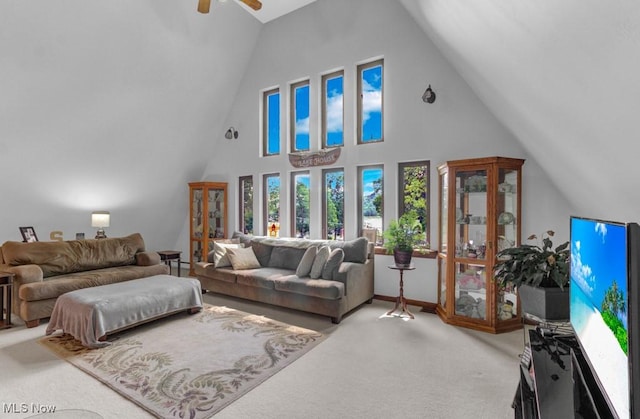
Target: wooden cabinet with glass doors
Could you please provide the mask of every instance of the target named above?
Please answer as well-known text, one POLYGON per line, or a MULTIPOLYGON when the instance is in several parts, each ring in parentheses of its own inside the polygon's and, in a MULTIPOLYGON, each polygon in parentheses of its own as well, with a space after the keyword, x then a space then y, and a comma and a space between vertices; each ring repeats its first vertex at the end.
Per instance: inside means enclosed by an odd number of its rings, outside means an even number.
POLYGON ((213 240, 226 238, 228 233, 227 226, 227 183, 219 182, 194 182, 189 184, 190 208, 190 275, 194 276, 195 263, 201 261, 206 260, 208 254, 213 248, 213 240))
POLYGON ((521 315, 516 292, 512 287, 500 288, 495 282, 492 274, 498 250, 519 244, 521 220, 521 176, 524 160, 500 157, 487 157, 446 162, 438 167, 440 199, 438 269, 438 302, 436 310, 441 319, 450 324, 493 333, 498 333, 521 328, 521 315))

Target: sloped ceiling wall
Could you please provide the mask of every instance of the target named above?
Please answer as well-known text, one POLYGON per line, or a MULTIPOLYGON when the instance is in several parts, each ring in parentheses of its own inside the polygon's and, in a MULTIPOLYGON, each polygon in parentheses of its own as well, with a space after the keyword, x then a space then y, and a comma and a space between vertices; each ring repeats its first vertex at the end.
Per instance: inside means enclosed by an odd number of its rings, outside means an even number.
MULTIPOLYGON (((625 221, 640 221, 640 156, 638 144, 640 105, 640 2, 629 0, 606 2, 595 0, 538 0, 534 1, 488 0, 473 2, 462 0, 400 0, 428 35, 481 99, 513 134, 556 183, 580 215, 625 221)), ((546 206, 545 195, 529 205, 546 206)))
POLYGON ((90 225, 90 211, 109 210, 112 215, 108 236, 119 236, 140 231, 150 248, 173 247, 188 215, 188 181, 199 181, 212 154, 215 138, 224 136, 223 122, 252 52, 262 25, 234 2, 214 3, 210 15, 196 13, 196 2, 158 0, 89 2, 77 0, 45 1, 0 1, 0 194, 2 203, 0 233, 1 240, 20 240, 18 226, 33 225, 41 240, 48 240, 50 230, 63 230, 65 239, 73 239, 76 232, 84 232, 91 238, 96 232, 90 225))

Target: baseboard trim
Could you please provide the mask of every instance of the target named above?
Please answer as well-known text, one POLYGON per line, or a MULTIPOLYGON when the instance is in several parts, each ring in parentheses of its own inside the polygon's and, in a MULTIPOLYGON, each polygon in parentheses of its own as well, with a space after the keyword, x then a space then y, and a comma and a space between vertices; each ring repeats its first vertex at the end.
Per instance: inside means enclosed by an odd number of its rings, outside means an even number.
MULTIPOLYGON (((437 304, 418 300, 406 299, 408 305, 417 306, 421 307, 421 312, 425 312, 433 314, 437 313, 436 312, 436 305, 437 304)), ((396 302, 397 297, 374 294, 374 299, 383 301, 396 302)))

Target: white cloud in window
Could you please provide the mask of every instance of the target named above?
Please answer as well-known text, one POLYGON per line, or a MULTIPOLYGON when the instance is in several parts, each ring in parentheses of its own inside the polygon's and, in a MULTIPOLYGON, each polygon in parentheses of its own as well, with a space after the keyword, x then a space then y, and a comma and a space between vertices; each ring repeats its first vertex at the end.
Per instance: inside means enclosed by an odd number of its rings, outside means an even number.
POLYGON ((374 87, 365 80, 362 80, 362 96, 363 123, 369 119, 371 113, 381 113, 382 109, 382 91, 374 87))
POLYGON ((296 123, 296 134, 309 134, 309 117, 298 120, 296 123))
POLYGON ((327 132, 343 132, 343 94, 335 94, 327 99, 327 103, 326 108, 327 116, 326 126, 327 132))

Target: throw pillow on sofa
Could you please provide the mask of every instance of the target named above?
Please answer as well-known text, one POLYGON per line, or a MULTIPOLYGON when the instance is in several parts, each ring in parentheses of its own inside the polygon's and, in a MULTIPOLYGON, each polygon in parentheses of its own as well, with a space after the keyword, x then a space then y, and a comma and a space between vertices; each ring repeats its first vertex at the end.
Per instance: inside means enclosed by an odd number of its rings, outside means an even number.
POLYGON ((252 248, 248 247, 249 248, 227 248, 227 255, 234 270, 256 269, 261 267, 252 248))
POLYGON ((317 279, 321 277, 324 266, 330 255, 330 250, 328 246, 321 246, 318 251, 312 266, 309 276, 313 279, 317 279))
POLYGON ((344 259, 344 252, 341 248, 337 248, 332 250, 322 270, 321 278, 329 280, 333 280, 336 276, 336 273, 340 265, 344 259))
POLYGON ((296 275, 300 278, 309 276, 312 268, 313 267, 313 263, 316 257, 318 249, 316 246, 309 246, 305 252, 296 270, 296 275))
POLYGON ((240 248, 244 246, 243 244, 233 243, 222 243, 214 242, 213 261, 215 268, 228 267, 232 265, 228 257, 227 252, 227 248, 240 248))

